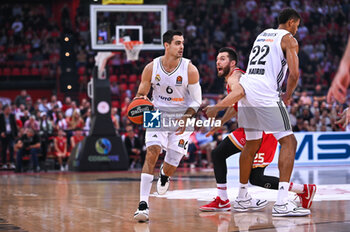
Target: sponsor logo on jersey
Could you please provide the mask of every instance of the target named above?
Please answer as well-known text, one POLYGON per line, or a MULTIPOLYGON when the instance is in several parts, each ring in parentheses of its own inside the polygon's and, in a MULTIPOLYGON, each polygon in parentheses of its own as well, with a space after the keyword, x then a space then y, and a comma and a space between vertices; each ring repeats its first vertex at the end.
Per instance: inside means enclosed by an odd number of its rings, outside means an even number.
POLYGON ((179 98, 169 97, 165 97, 160 95, 158 96, 160 100, 168 101, 169 102, 173 101, 174 102, 183 102, 184 100, 184 98, 183 97, 179 98))
POLYGON ((182 85, 182 80, 183 80, 182 76, 178 76, 176 80, 176 85, 182 85))
POLYGON ((271 39, 258 39, 257 42, 272 42, 275 40, 271 39))
POLYGON ((158 73, 155 77, 155 80, 159 82, 160 80, 161 82, 161 78, 159 74, 158 73))

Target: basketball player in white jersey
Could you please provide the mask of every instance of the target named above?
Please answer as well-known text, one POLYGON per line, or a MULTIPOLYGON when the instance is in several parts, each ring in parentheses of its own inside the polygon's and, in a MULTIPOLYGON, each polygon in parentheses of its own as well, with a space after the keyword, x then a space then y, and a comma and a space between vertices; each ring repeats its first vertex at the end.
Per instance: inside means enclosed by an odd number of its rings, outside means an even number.
MULTIPOLYGON (((182 32, 170 30, 163 34, 163 40, 165 51, 165 55, 155 59, 144 68, 142 75, 141 82, 136 97, 142 97, 146 99, 152 85, 153 88, 152 99, 153 106, 162 113, 162 117, 166 114, 176 113, 181 115, 183 122, 194 116, 201 104, 202 98, 201 88, 199 84, 199 74, 197 68, 187 59, 183 58, 184 40, 182 32)), ((170 128, 165 130, 162 128, 156 129, 147 127, 145 141, 147 149, 144 166, 142 170, 140 188, 140 201, 139 206, 134 215, 135 220, 143 222, 148 220, 149 215, 148 201, 153 179, 154 168, 162 149, 166 150, 166 155, 161 169, 157 187, 157 191, 161 194, 167 191, 169 184, 169 177, 173 175, 181 159, 187 152, 187 145, 190 135, 193 131, 184 126, 177 129, 170 128)))
MULTIPOLYGON (((294 163, 297 142, 291 128, 289 117, 284 104, 288 104, 291 98, 299 77, 298 43, 294 37, 298 29, 300 22, 300 16, 294 9, 288 8, 281 11, 278 18, 279 25, 278 29, 268 29, 259 34, 254 43, 251 52, 247 69, 247 73, 241 77, 239 84, 232 87, 232 92, 224 99, 214 107, 207 107, 207 115, 210 117, 215 117, 218 111, 223 107, 227 107, 239 101, 238 120, 239 126, 244 128, 247 140, 240 157, 240 186, 238 196, 235 203, 243 205, 250 205, 251 201, 247 190, 249 177, 255 154, 259 148, 262 140, 263 132, 268 133, 272 133, 281 145, 278 164, 280 175, 277 200, 272 210, 272 216, 304 216, 310 214, 310 210, 297 207, 294 202, 288 200, 288 195, 289 183, 294 163), (288 68, 289 70, 286 93, 281 94, 281 87, 288 68)), ((316 189, 308 189, 310 196, 315 193, 316 189)))

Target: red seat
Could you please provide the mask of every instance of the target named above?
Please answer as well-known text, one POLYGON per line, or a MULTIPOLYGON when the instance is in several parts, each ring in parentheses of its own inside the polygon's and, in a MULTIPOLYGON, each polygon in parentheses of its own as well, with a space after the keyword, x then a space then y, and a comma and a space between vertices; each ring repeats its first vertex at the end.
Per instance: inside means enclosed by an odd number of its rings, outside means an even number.
POLYGON ((110 82, 113 83, 113 82, 117 82, 117 76, 115 75, 110 75, 109 79, 110 77, 110 82))
POLYGON ((120 101, 112 101, 112 107, 120 108, 119 107, 120 103, 118 102, 120 101))
POLYGON ((87 69, 83 66, 82 66, 78 68, 78 74, 80 75, 84 75, 86 70, 87 69))
POLYGON ((3 75, 6 76, 10 76, 11 74, 11 69, 9 67, 5 67, 3 70, 3 75))
POLYGON ((39 74, 39 69, 34 67, 31 69, 31 75, 36 76, 40 75, 39 74))
POLYGON ((83 75, 79 76, 79 83, 82 84, 86 84, 87 82, 87 76, 86 75, 83 75))
POLYGON ((122 83, 121 85, 120 83, 120 89, 121 91, 125 91, 129 88, 128 87, 126 83, 122 83))
POLYGON ((126 81, 127 79, 127 75, 125 74, 121 74, 123 75, 119 75, 121 76, 119 77, 121 81, 126 81))
POLYGON ((22 75, 21 74, 21 72, 19 68, 18 67, 14 67, 12 70, 11 75, 16 76, 22 75))
POLYGON ((3 70, 4 69, 0 68, 0 76, 3 76, 3 70))
POLYGON ((21 74, 24 76, 28 76, 29 74, 30 73, 28 68, 27 67, 23 67, 21 71, 21 74))
POLYGON ((129 89, 132 91, 135 89, 136 85, 135 83, 131 83, 130 85, 129 83, 129 89))
POLYGON ((136 83, 137 81, 137 75, 135 74, 133 74, 129 76, 129 83, 136 83))
POLYGON ((40 70, 42 71, 40 72, 42 77, 49 77, 50 75, 50 71, 48 67, 44 67, 40 70))

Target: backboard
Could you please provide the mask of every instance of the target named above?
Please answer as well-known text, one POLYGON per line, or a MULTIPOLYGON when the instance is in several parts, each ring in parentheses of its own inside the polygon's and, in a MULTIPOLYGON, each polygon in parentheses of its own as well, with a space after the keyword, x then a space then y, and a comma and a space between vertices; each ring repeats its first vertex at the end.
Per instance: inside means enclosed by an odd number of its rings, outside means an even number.
POLYGON ((134 40, 143 41, 143 45, 142 50, 159 50, 163 49, 162 36, 167 30, 167 5, 90 5, 90 20, 91 42, 91 48, 94 50, 105 50, 112 51, 125 50, 122 41, 127 41, 134 40))

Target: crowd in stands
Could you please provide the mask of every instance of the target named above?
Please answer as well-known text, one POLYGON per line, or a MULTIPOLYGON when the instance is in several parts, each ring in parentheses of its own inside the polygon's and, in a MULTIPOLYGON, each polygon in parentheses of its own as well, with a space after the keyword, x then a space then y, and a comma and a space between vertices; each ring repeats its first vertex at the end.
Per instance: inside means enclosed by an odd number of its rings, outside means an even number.
MULTIPOLYGON (((253 40, 263 29, 277 26, 276 17, 282 8, 290 6, 298 10, 303 18, 297 36, 300 48, 299 52, 301 77, 294 96, 294 100, 288 108, 294 131, 343 131, 346 126, 338 121, 347 105, 327 104, 324 98, 337 68, 350 31, 350 1, 324 1, 294 0, 287 1, 277 0, 261 1, 257 0, 239 1, 186 1, 174 0, 168 2, 168 28, 184 31, 185 43, 184 57, 190 58, 199 69, 202 89, 205 97, 203 105, 212 104, 221 99, 225 93, 223 80, 216 77, 215 59, 218 49, 225 46, 234 47, 239 55, 239 67, 245 69, 253 40)), ((45 3, 37 4, 0 4, 0 76, 23 75, 30 73, 41 75, 45 78, 57 78, 59 71, 60 36, 63 31, 69 31, 74 34, 76 43, 77 69, 81 86, 80 90, 85 91, 95 63, 94 58, 95 53, 90 49, 89 34, 89 12, 78 7, 73 24, 68 17, 62 17, 62 22, 52 17, 52 8, 45 3)), ((82 130, 86 134, 90 127, 91 108, 89 100, 84 99, 80 102, 73 101, 68 97, 58 100, 55 95, 50 99, 37 99, 34 103, 31 97, 24 90, 9 107, 15 118, 18 131, 13 139, 13 143, 25 135, 30 138, 30 132, 22 128, 31 128, 39 137, 45 158, 51 142, 41 139, 65 133, 67 148, 60 144, 62 153, 68 153, 71 148, 71 138, 77 130, 82 130)), ((131 145, 128 150, 132 159, 130 165, 134 167, 143 162, 144 148, 143 141, 144 131, 142 127, 132 125, 126 116, 127 106, 136 93, 143 67, 156 56, 162 53, 141 51, 140 58, 137 62, 128 62, 122 52, 109 61, 108 66, 110 77, 112 97, 112 119, 117 131, 127 139, 131 145), (133 142, 135 137, 140 142, 133 142)), ((194 145, 190 147, 189 162, 198 164, 199 160, 194 156, 201 151, 206 153, 222 139, 222 135, 218 134, 202 142, 200 134, 204 131, 197 131, 192 139, 194 145)), ((238 127, 236 122, 234 118, 221 129, 223 134, 238 127)), ((2 148, 7 147, 8 141, 2 136, 2 148)), ((14 156, 10 155, 9 166, 14 165, 14 156)), ((66 8, 61 11, 63 16, 70 13, 66 8)), ((1 105, 1 114, 7 110, 5 105, 1 105)), ((65 170, 63 158, 59 169, 65 170)), ((59 150, 59 140, 53 145, 59 150)), ((3 155, 2 165, 8 164, 3 155)), ((204 113, 199 113, 197 117, 205 117, 204 113)), ((42 160, 38 160, 39 167, 42 160)))

